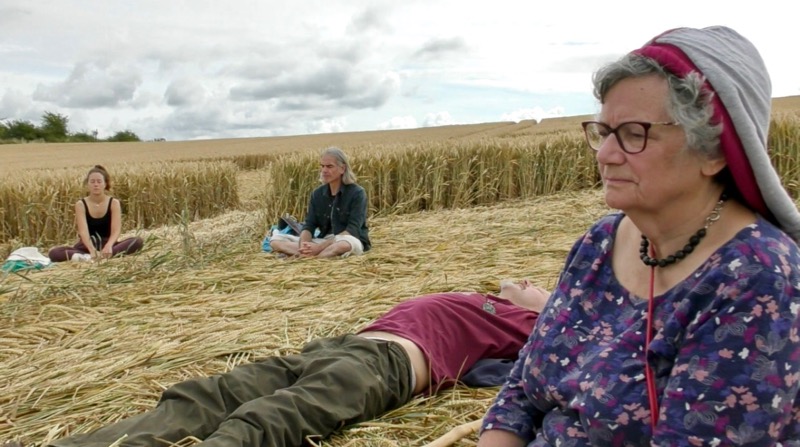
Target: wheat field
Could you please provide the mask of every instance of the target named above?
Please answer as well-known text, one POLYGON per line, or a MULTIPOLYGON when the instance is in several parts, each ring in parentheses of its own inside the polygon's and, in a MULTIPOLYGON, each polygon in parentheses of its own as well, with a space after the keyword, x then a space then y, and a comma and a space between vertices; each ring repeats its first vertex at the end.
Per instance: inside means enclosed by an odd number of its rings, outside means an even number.
MULTIPOLYGON (((186 378, 226 371, 262 356, 295 353, 310 339, 354 332, 399 302, 418 295, 444 291, 494 291, 502 278, 529 278, 545 287, 552 287, 572 242, 597 218, 608 212, 599 190, 583 187, 573 191, 546 191, 529 198, 395 213, 374 214, 369 221, 374 248, 364 256, 333 260, 280 260, 259 250, 265 224, 265 188, 274 185, 266 169, 242 169, 234 173, 237 205, 210 217, 181 219, 178 223, 126 229, 145 238, 145 249, 137 255, 95 264, 67 263, 43 270, 0 276, 0 436, 0 440, 19 439, 27 445, 45 445, 52 439, 89 430, 152 407, 165 387, 186 378)), ((1 172, 77 172, 95 163, 110 165, 112 173, 157 160, 159 169, 207 159, 220 164, 220 175, 230 178, 230 162, 220 161, 235 155, 266 154, 314 158, 320 148, 331 145, 368 150, 372 146, 406 148, 445 144, 455 146, 476 140, 518 141, 572 130, 583 117, 573 117, 547 122, 496 123, 413 130, 220 141, 74 145, 26 145, 11 155, 9 146, 0 146, 1 172)), ((457 388, 433 397, 420 398, 376 420, 346 428, 328 440, 315 440, 315 445, 331 447, 424 446, 459 424, 480 419, 497 389, 457 388)), ((800 109, 800 100, 776 99, 776 112, 793 114, 800 109)), ((474 434, 454 445, 475 445, 474 434)))
MULTIPOLYGON (((579 123, 590 116, 574 116, 546 119, 537 125, 534 121, 504 122, 458 125, 402 130, 393 130, 276 137, 191 141, 123 143, 33 143, 22 145, 0 145, 0 173, 32 169, 52 169, 89 166, 93 164, 99 164, 112 166, 140 162, 210 159, 230 157, 240 155, 269 153, 277 155, 307 151, 315 151, 331 145, 345 148, 375 144, 409 144, 434 141, 455 141, 482 138, 540 135, 545 132, 579 128, 579 123)), ((798 113, 800 109, 800 96, 773 98, 773 114, 798 113)))
MULTIPOLYGON (((152 407, 165 386, 189 377, 225 371, 240 363, 263 356, 294 353, 311 338, 352 332, 403 300, 422 294, 452 290, 496 291, 498 279, 528 277, 545 286, 552 286, 569 247, 587 224, 606 211, 596 190, 477 208, 380 217, 370 221, 375 248, 364 256, 332 261, 320 260, 282 261, 259 251, 251 232, 258 221, 252 213, 236 212, 178 227, 166 227, 144 233, 147 248, 139 255, 98 264, 69 263, 22 276, 10 275, 0 285, 2 320, 0 337, 0 439, 20 438, 27 444, 39 444, 67 434, 81 432, 152 407)), ((479 418, 495 391, 460 388, 433 398, 420 399, 374 422, 356 425, 320 445, 330 446, 361 445, 419 445, 432 440, 459 423, 479 418)))

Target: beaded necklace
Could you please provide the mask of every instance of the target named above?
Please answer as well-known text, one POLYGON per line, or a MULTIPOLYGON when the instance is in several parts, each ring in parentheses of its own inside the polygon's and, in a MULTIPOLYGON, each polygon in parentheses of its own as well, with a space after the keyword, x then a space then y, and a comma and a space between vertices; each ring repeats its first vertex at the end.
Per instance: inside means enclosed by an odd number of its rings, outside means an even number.
POLYGON ((690 254, 699 243, 706 235, 709 227, 720 218, 720 213, 728 196, 723 193, 714 208, 705 221, 705 225, 689 238, 688 242, 684 247, 673 254, 661 259, 653 258, 649 255, 649 241, 643 233, 640 247, 640 258, 645 265, 652 267, 658 266, 662 268, 675 263, 690 254))
MULTIPOLYGON (((654 295, 655 281, 655 267, 665 267, 676 262, 692 252, 706 234, 708 228, 720 218, 720 213, 728 196, 723 193, 711 213, 706 219, 704 227, 690 237, 688 244, 674 254, 662 259, 651 258, 648 254, 649 241, 643 234, 640 250, 640 257, 643 263, 650 268, 649 297, 646 319, 645 352, 648 352, 654 331, 653 324, 653 317, 655 313, 655 299, 654 295)), ((658 392, 655 382, 655 377, 653 369, 647 361, 644 368, 647 390, 647 396, 650 409, 650 425, 654 430, 659 417, 658 392)))

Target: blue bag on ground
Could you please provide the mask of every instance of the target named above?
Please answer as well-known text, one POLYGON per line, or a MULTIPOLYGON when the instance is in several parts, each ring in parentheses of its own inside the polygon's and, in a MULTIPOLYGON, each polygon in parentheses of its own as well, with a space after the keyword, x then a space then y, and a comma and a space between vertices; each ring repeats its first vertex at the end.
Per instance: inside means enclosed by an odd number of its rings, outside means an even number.
POLYGON ((262 242, 262 252, 272 252, 271 248, 269 244, 271 235, 276 233, 285 234, 291 234, 297 236, 299 236, 302 230, 302 226, 295 217, 287 213, 278 219, 278 224, 272 226, 262 242))
POLYGON ((270 242, 270 238, 273 233, 289 234, 292 233, 292 229, 288 226, 284 227, 283 229, 279 229, 277 225, 273 225, 262 242, 262 252, 271 252, 270 242))

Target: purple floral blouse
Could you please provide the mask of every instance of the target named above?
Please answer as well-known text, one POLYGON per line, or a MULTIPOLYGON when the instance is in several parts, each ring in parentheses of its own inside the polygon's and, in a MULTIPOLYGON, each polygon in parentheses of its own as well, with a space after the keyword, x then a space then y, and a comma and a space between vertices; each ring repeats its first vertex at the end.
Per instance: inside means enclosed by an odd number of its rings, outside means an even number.
POLYGON ((614 234, 623 214, 613 214, 601 219, 573 246, 557 286, 507 380, 485 418, 482 430, 497 429, 513 432, 532 446, 702 446, 767 445, 800 446, 800 318, 800 249, 787 235, 761 217, 713 254, 699 269, 665 294, 655 297, 654 335, 648 353, 644 353, 647 301, 631 294, 618 283, 610 265, 614 234), (659 410, 658 423, 653 431, 644 370, 645 357, 655 372, 659 410))

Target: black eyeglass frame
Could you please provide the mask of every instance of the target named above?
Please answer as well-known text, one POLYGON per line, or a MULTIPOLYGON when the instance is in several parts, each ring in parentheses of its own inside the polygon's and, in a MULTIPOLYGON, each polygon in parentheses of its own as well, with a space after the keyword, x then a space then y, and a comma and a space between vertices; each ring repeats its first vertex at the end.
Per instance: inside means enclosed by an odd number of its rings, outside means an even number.
POLYGON ((649 136, 649 131, 652 126, 657 125, 676 126, 681 124, 673 121, 669 122, 655 122, 633 121, 629 121, 621 123, 616 127, 614 128, 605 123, 597 121, 585 121, 581 123, 581 125, 584 131, 584 135, 590 148, 595 151, 599 151, 599 147, 594 147, 589 136, 588 126, 593 125, 598 125, 605 129, 609 135, 613 134, 618 142, 621 149, 628 154, 637 154, 643 152, 646 148, 649 136), (640 150, 632 151, 627 149, 618 133, 618 130, 628 124, 637 124, 642 126, 644 130, 644 141, 640 150))

